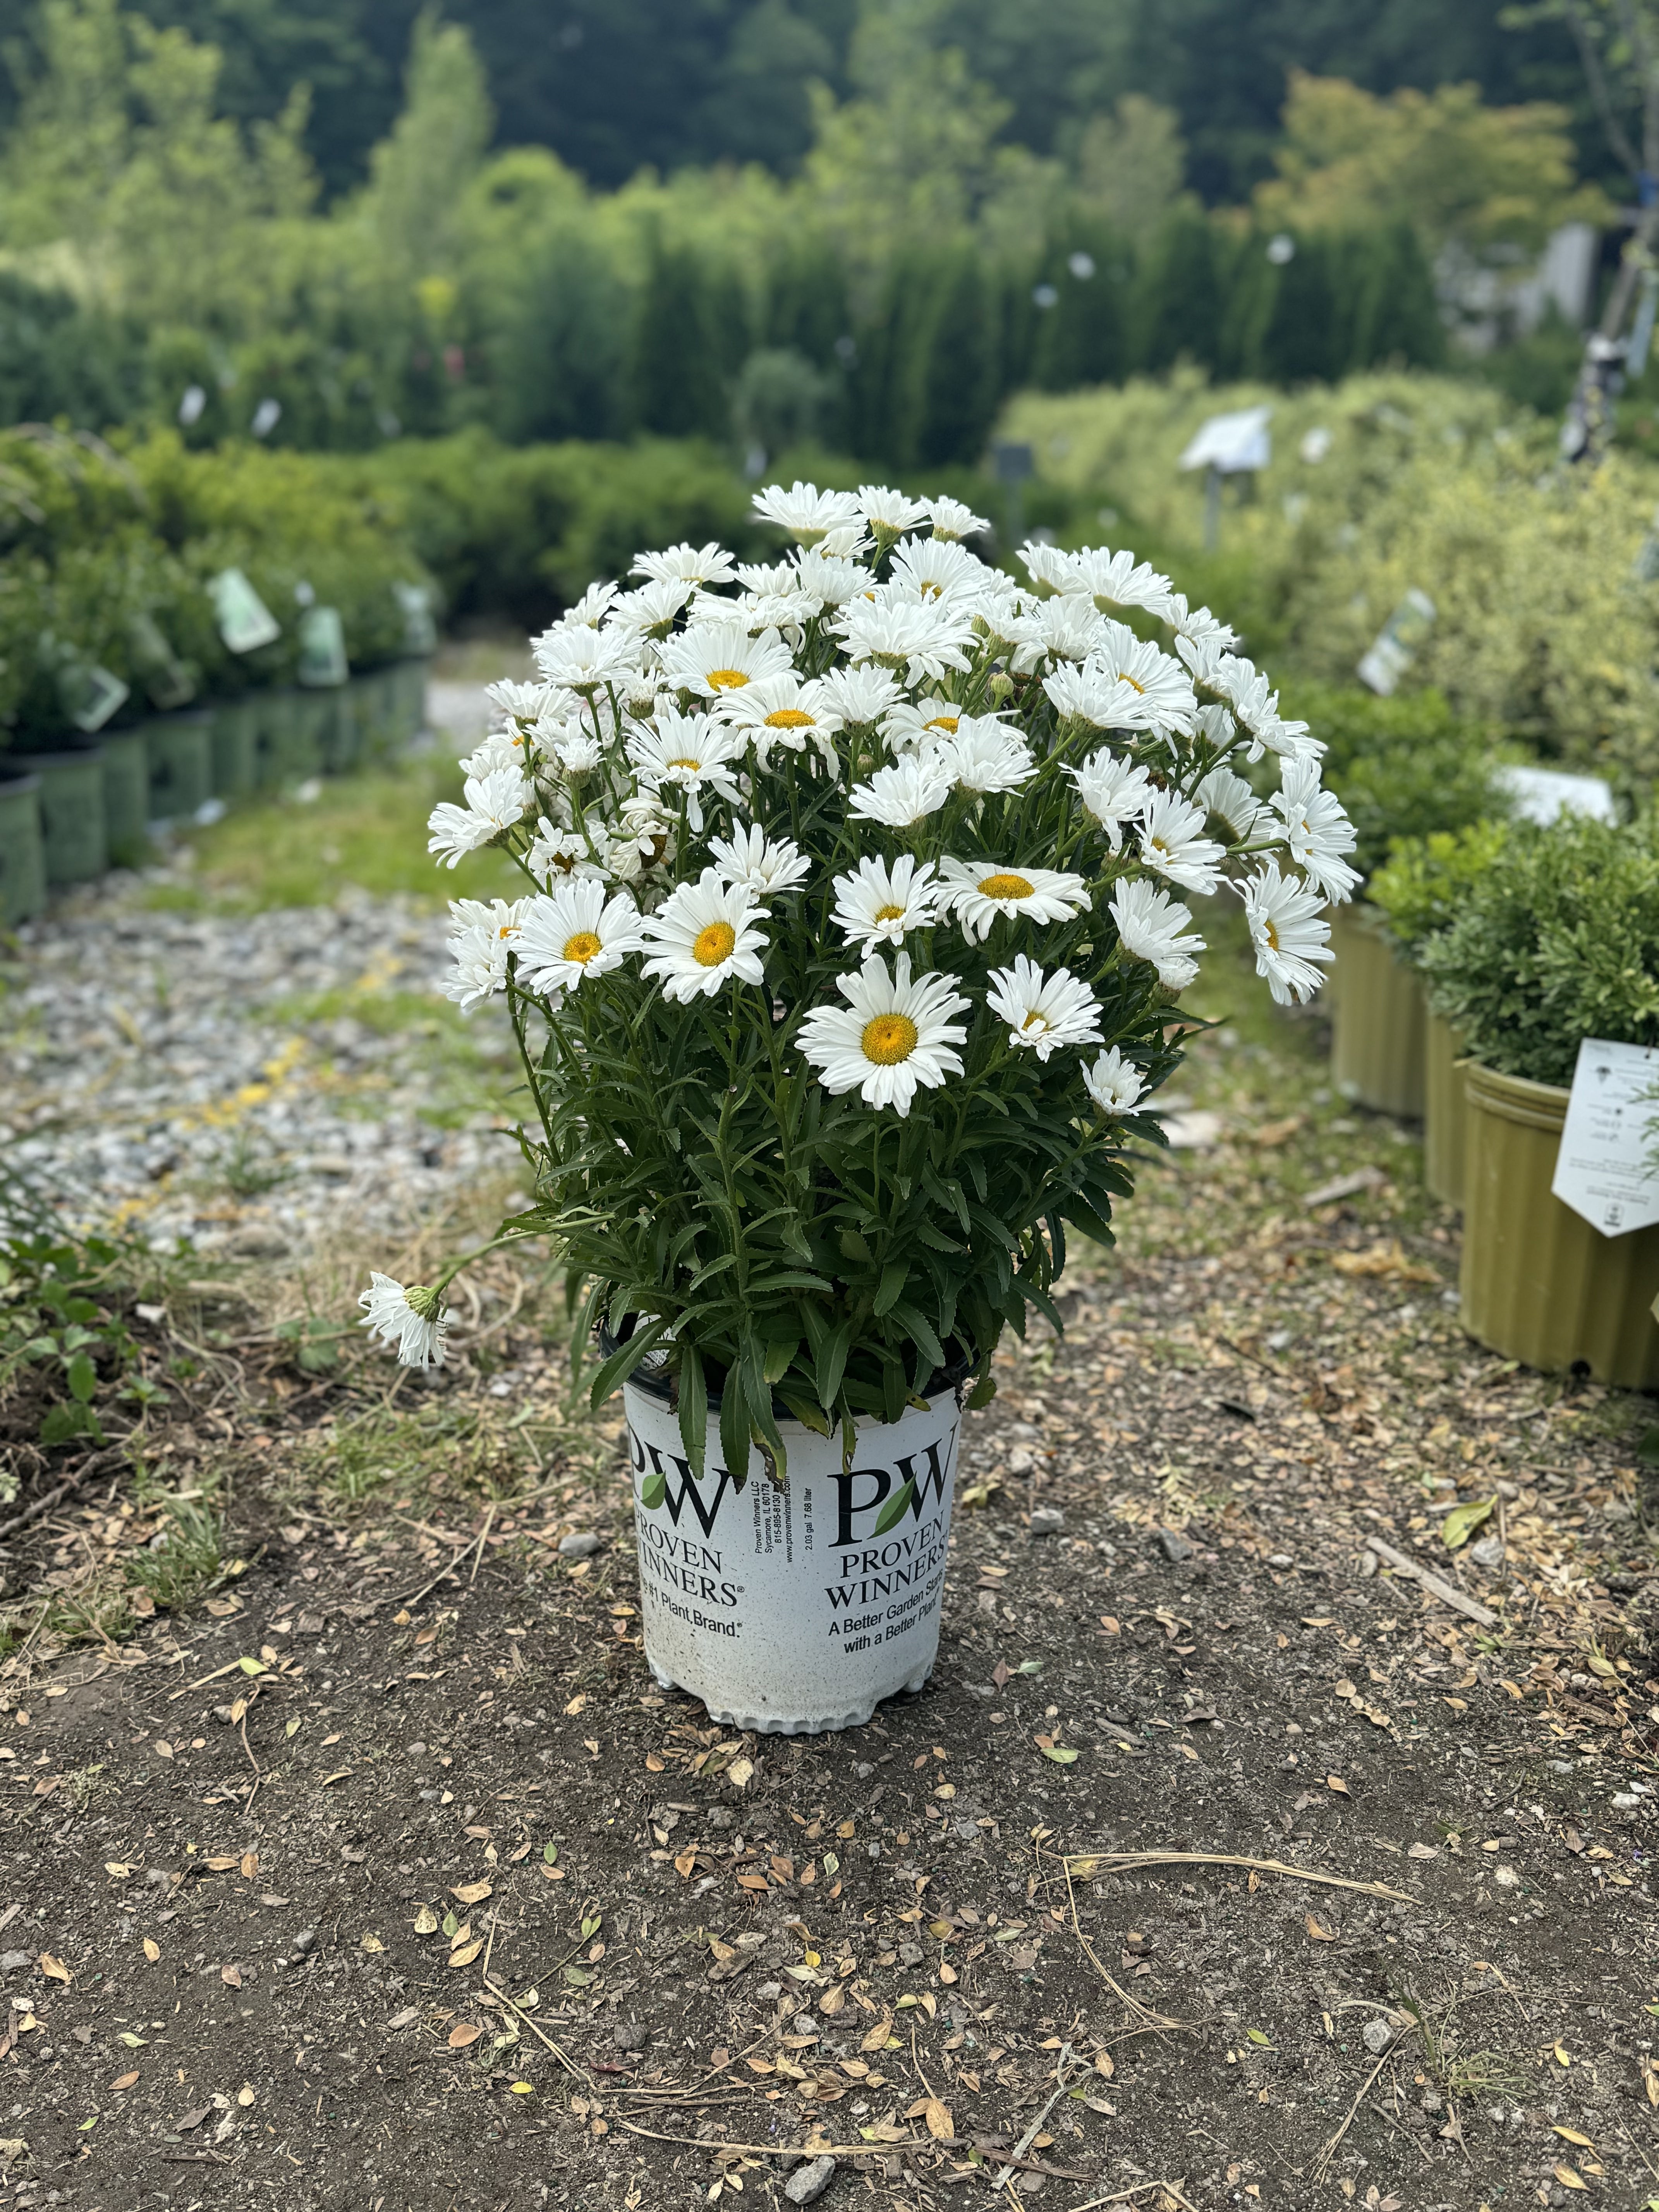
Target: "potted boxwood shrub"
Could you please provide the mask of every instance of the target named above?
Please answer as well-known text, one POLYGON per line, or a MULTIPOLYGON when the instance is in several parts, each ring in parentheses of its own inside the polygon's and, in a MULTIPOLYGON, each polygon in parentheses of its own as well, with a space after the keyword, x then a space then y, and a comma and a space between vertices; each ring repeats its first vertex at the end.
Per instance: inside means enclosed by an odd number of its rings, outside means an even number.
MULTIPOLYGON (((1500 851, 1507 831, 1503 823, 1486 821, 1455 832, 1397 840, 1389 858, 1370 880, 1367 900, 1385 918, 1395 960, 1416 978, 1423 945, 1452 919, 1469 890, 1500 851)), ((1463 1038, 1431 1005, 1424 1009, 1424 1178, 1431 1194, 1445 1204, 1460 1207, 1463 1205, 1467 1124, 1462 1061, 1465 1049, 1463 1038)))
POLYGON ((1659 1340, 1649 1312, 1659 1286, 1659 1226, 1609 1238, 1552 1194, 1551 1185, 1579 1044, 1585 1036, 1652 1046, 1659 1034, 1659 825, 1652 819, 1626 828, 1568 816, 1547 828, 1514 824, 1487 866, 1472 880, 1449 922, 1422 944, 1418 957, 1433 1006, 1464 1040, 1468 1116, 1461 1287, 1464 1326, 1492 1348, 1543 1370, 1586 1364, 1597 1379, 1639 1389, 1659 1383, 1659 1340))
POLYGON ((1457 720, 1442 695, 1431 690, 1386 700, 1356 692, 1309 689, 1296 702, 1330 738, 1324 773, 1355 825, 1356 898, 1333 919, 1332 1079, 1346 1097, 1371 1109, 1415 1119, 1426 1113, 1425 1005, 1422 988, 1363 887, 1386 858, 1392 840, 1457 830, 1484 818, 1502 818, 1510 809, 1493 777, 1498 759, 1484 733, 1457 720))
MULTIPOLYGON (((521 1138, 536 1172, 535 1200, 501 1234, 547 1239, 601 1334, 593 1399, 625 1389, 649 1663, 732 1724, 784 1732, 853 1724, 933 1665, 962 1408, 988 1402, 999 1337, 1053 1307, 1069 1234, 1109 1243, 1113 1205, 1132 1190, 1135 1142, 1159 1137, 1153 1094, 1179 1059, 1177 1000, 1204 949, 1182 898, 1229 883, 1243 902, 1261 975, 1281 1002, 1306 999, 1328 959, 1326 895, 1344 882, 1349 825, 1320 782, 1316 745, 1215 620, 1128 555, 1026 547, 1027 586, 983 564, 963 541, 986 526, 957 501, 795 488, 758 495, 758 513, 796 540, 787 557, 743 567, 714 544, 640 556, 635 590, 597 583, 535 647, 539 680, 494 688, 505 726, 465 761, 465 802, 434 813, 430 848, 441 859, 501 845, 524 868, 523 899, 455 905, 453 999, 506 998, 536 1111, 521 1138), (1280 787, 1263 804, 1237 769, 1271 751, 1280 787), (1120 617, 1130 611, 1167 624, 1175 650, 1146 641, 1120 617)), ((441 1358, 449 1269, 437 1284, 408 1288, 377 1275, 366 1322, 415 1364, 441 1358)))

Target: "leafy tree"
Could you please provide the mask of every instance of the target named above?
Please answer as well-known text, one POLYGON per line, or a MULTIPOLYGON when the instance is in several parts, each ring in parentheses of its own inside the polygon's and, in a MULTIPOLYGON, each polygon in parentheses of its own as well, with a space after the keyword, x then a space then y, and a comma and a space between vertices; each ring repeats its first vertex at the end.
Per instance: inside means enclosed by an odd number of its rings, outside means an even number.
POLYGON ((723 358, 726 349, 712 273, 705 258, 690 249, 667 246, 658 240, 653 244, 636 313, 631 380, 634 418, 641 428, 665 436, 725 435, 730 405, 723 358))

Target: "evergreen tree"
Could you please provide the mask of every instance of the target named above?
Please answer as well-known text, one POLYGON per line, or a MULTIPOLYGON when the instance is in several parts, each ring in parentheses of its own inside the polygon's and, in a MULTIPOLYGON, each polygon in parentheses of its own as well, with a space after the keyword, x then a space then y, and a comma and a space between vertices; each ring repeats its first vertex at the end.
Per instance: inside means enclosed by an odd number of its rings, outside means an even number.
POLYGON ((666 246, 659 240, 653 244, 635 313, 630 380, 633 416, 636 427, 665 436, 703 435, 723 438, 727 428, 727 392, 722 362, 723 347, 707 270, 702 257, 689 248, 666 246))
POLYGON ((971 248, 961 248, 945 258, 933 283, 931 315, 918 334, 915 376, 919 390, 915 460, 925 468, 953 462, 973 465, 982 453, 1000 397, 988 289, 981 257, 971 248))
POLYGON ((1136 284, 1134 367, 1148 372, 1159 373, 1184 357, 1212 370, 1218 365, 1224 301, 1220 247, 1212 222, 1196 211, 1182 211, 1171 217, 1156 237, 1136 284))
POLYGON ((1047 390, 1069 390, 1092 384, 1121 381, 1129 366, 1128 287, 1133 259, 1127 244, 1104 225, 1072 225, 1051 242, 1042 261, 1040 282, 1059 295, 1037 320, 1029 374, 1032 382, 1047 390))
POLYGON ((1273 272, 1271 306, 1261 331, 1257 359, 1248 372, 1284 386, 1334 380, 1347 364, 1340 357, 1336 289, 1332 279, 1333 242, 1319 234, 1291 240, 1291 258, 1277 264, 1261 249, 1261 258, 1273 272))
POLYGON ((1402 221, 1344 242, 1343 257, 1350 270, 1350 325, 1345 366, 1355 370, 1398 361, 1414 367, 1436 368, 1443 365, 1447 337, 1436 299, 1432 272, 1419 239, 1411 225, 1402 221))

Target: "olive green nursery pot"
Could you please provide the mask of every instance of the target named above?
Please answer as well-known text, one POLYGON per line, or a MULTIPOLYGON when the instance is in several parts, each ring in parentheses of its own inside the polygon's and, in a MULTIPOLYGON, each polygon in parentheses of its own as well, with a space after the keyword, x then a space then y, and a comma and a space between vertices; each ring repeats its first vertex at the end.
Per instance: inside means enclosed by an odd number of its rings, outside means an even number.
POLYGON ((142 729, 104 732, 100 738, 103 810, 109 862, 112 866, 137 866, 144 858, 149 816, 148 752, 142 729))
POLYGON ((1431 1194, 1443 1204, 1461 1208, 1464 1202, 1467 1115, 1462 1061, 1464 1049, 1462 1039, 1444 1018, 1429 1011, 1425 1032, 1425 1180, 1431 1194))
POLYGON ((214 703, 211 743, 214 795, 222 799, 242 798, 252 790, 257 781, 260 704, 257 695, 250 694, 214 703))
POLYGON ((41 836, 46 884, 55 886, 93 881, 105 872, 108 860, 101 747, 81 747, 44 754, 12 757, 11 764, 19 771, 38 778, 41 836))
POLYGON ((1659 1290, 1659 1224, 1610 1239, 1556 1198, 1551 1191, 1569 1091, 1504 1075, 1475 1061, 1466 1061, 1467 1142, 1461 1293, 1462 1325, 1490 1348, 1542 1370, 1560 1370, 1583 1362, 1598 1382, 1647 1389, 1659 1384, 1659 1334, 1650 1310, 1659 1290))
POLYGON ((1333 915, 1332 943, 1336 956, 1334 969, 1332 1077, 1339 1091, 1361 1106, 1402 1117, 1421 1118, 1425 1111, 1425 998, 1419 977, 1398 959, 1383 920, 1376 909, 1362 906, 1338 908, 1333 915))
POLYGON ((149 767, 149 806, 150 820, 182 820, 194 815, 213 794, 213 716, 204 709, 153 717, 143 726, 149 767))
POLYGON ((10 927, 34 917, 46 904, 46 887, 40 810, 40 779, 33 775, 17 776, 8 763, 0 764, 0 925, 10 927))

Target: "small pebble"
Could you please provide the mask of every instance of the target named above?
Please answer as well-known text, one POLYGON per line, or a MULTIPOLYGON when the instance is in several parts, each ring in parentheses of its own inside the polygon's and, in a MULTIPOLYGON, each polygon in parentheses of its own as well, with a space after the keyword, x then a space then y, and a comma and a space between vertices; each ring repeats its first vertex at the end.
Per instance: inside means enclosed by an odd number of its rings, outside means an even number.
POLYGON ((306 1928, 301 1930, 293 1939, 292 1948, 295 1954, 302 1957, 308 1954, 315 1948, 318 1938, 315 1929, 306 1928))
POLYGON ((1469 1556, 1473 1562, 1482 1568, 1489 1571, 1502 1565, 1506 1556, 1504 1542, 1501 1537, 1495 1534, 1480 1540, 1470 1547, 1469 1556))
POLYGON ((756 1992, 757 2000, 764 2002, 773 2002, 782 1995, 782 1987, 781 1983, 775 1979, 760 1984, 756 1992))
POLYGON ((566 1558, 581 1559, 592 1556, 602 1547, 603 1539, 596 1534, 579 1531, 571 1533, 561 1540, 558 1548, 560 1555, 566 1558))
POLYGON ((792 2033, 794 2036, 816 2038, 818 2033, 817 2025, 809 2014, 802 2013, 796 2015, 792 2024, 792 2033))
POLYGON ((1615 1794, 1611 1799, 1613 1808, 1622 1811, 1632 1811, 1638 1808, 1642 1799, 1635 1793, 1626 1791, 1615 1794))
POLYGON ((644 2048, 647 2039, 647 2031, 643 2024, 635 2019, 616 2022, 611 2030, 611 2042, 619 2050, 629 2052, 637 2051, 644 2048))
POLYGON ((1392 2045, 1395 2039, 1395 2030, 1389 2021, 1380 2015, 1372 2018, 1365 2023, 1361 2032, 1362 2041, 1367 2051, 1374 2057, 1381 2057, 1392 2045))
POLYGON ((795 2170, 784 2183, 782 2194, 793 2205, 804 2206, 815 2203, 826 2191, 836 2171, 836 2160, 830 2155, 822 2155, 795 2170))
POLYGON ((21 1950, 9 1950, 0 1954, 0 1972, 10 1972, 31 1965, 33 1961, 32 1954, 21 1950))
POLYGON ((1268 1555, 1267 1563, 1270 1567, 1279 1570, 1289 1570, 1294 1567, 1295 1561, 1291 1554, 1280 1552, 1268 1555))
POLYGON ((1493 1880, 1498 1887, 1506 1889, 1513 1889, 1521 1887, 1522 1877, 1518 1870, 1512 1866, 1501 1863, 1494 1871, 1493 1880))
POLYGON ((897 1947, 898 1958, 901 1964, 907 1968, 915 1968, 923 1962, 925 1954, 921 1946, 907 1941, 897 1947))
POLYGON ((1167 1559, 1173 1563, 1182 1563, 1192 1557, 1194 1547, 1186 1538, 1175 1530, 1165 1528, 1158 1531, 1158 1541, 1167 1559))
POLYGON ((1065 1516, 1061 1509, 1048 1507, 1035 1509, 1030 1516, 1028 1523, 1029 1532, 1033 1536, 1045 1536, 1057 1534, 1063 1531, 1065 1525, 1065 1516))

